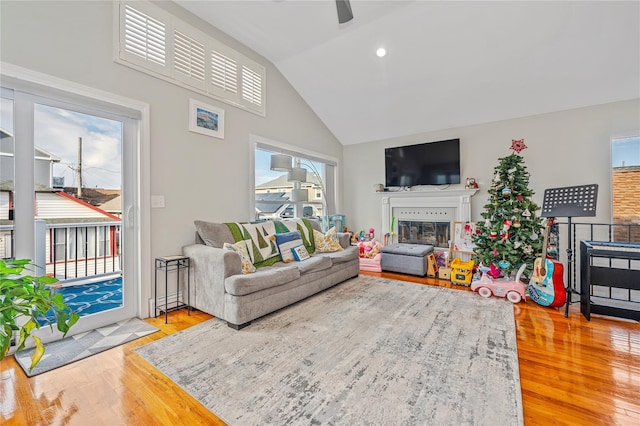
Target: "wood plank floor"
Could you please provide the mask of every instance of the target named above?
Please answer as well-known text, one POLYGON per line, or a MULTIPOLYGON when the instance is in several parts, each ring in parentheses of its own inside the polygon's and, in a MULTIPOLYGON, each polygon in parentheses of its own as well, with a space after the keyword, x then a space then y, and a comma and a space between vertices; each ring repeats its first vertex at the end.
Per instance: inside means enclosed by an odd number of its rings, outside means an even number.
MULTIPOLYGON (((525 421, 525 425, 640 425, 640 327, 638 323, 599 317, 586 322, 574 304, 568 319, 561 312, 528 302, 514 305, 525 421)), ((182 310, 170 314, 170 324, 164 325, 164 318, 147 320, 161 331, 75 363, 32 378, 27 378, 12 356, 0 362, 0 425, 217 425, 225 424, 136 354, 133 349, 211 318, 208 314, 194 311, 190 317, 182 310)), ((386 273, 365 273, 371 275, 469 291, 467 287, 452 286, 450 282, 386 273)))

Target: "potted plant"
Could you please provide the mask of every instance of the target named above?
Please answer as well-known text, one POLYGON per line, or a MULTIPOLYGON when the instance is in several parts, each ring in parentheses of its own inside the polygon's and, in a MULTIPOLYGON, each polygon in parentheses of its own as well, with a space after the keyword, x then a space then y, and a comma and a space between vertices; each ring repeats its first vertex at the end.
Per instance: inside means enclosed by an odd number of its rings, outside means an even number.
POLYGON ((40 327, 39 318, 44 317, 50 310, 54 313, 58 330, 66 335, 71 326, 77 322, 79 316, 64 303, 62 294, 56 294, 50 286, 58 281, 55 277, 45 276, 37 277, 23 274, 26 265, 30 263, 29 259, 0 261, 0 361, 4 358, 9 350, 14 332, 19 330, 19 338, 17 344, 17 351, 22 350, 29 336, 34 342, 36 349, 31 357, 30 371, 36 366, 41 359, 45 350, 40 338, 31 334, 40 327))

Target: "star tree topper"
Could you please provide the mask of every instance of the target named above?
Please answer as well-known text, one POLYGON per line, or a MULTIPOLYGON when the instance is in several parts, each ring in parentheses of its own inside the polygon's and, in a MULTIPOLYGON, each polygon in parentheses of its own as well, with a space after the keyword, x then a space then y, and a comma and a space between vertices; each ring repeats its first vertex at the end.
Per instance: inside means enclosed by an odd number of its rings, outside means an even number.
POLYGON ((519 154, 522 150, 526 149, 527 147, 524 142, 524 139, 517 140, 513 139, 512 142, 511 148, 509 148, 513 150, 519 154))

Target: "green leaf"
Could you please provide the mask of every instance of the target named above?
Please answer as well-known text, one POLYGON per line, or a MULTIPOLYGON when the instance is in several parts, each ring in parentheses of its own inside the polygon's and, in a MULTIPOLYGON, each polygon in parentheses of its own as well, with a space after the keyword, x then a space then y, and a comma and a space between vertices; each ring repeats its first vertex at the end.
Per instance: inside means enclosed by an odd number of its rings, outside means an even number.
POLYGON ((42 343, 40 338, 36 336, 31 336, 33 339, 36 345, 35 350, 31 357, 31 364, 29 369, 30 373, 33 369, 39 362, 43 356, 45 351, 44 345, 42 343))

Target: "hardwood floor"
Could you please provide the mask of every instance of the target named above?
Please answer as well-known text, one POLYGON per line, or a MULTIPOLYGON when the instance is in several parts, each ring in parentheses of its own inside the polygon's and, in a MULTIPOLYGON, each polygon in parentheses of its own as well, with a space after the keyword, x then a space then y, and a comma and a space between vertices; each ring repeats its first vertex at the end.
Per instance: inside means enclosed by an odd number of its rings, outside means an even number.
MULTIPOLYGON (((514 305, 525 425, 640 425, 640 327, 639 323, 594 316, 589 323, 582 317, 574 304, 568 319, 557 309, 544 308, 529 301, 514 305)), ((194 311, 190 317, 183 309, 170 314, 170 324, 164 325, 164 318, 147 320, 161 331, 75 363, 28 379, 11 355, 0 363, 0 425, 218 425, 225 424, 136 354, 133 349, 211 318, 208 314, 194 311)), ((365 273, 371 275, 469 291, 467 287, 454 286, 449 282, 389 273, 365 273)))

